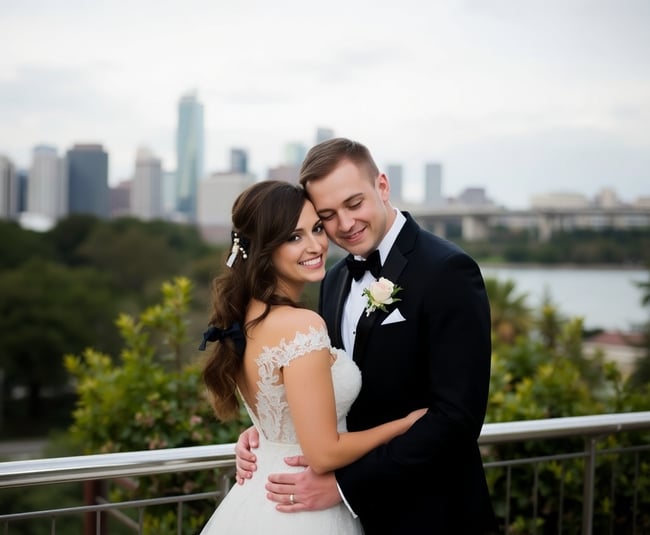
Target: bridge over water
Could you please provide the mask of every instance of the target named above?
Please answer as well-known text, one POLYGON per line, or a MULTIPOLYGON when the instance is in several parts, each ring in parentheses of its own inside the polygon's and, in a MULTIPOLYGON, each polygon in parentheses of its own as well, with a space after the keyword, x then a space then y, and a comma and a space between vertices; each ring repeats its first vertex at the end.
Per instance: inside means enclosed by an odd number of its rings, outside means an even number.
POLYGON ((582 229, 600 230, 605 229, 616 229, 625 230, 650 227, 650 206, 587 207, 577 208, 547 208, 511 209, 495 206, 483 206, 455 205, 432 207, 419 204, 400 203, 399 208, 408 212, 425 228, 440 236, 445 237, 449 226, 459 226, 463 240, 474 241, 486 239, 489 234, 489 229, 499 227, 515 230, 533 230, 541 241, 548 241, 555 232, 582 229))

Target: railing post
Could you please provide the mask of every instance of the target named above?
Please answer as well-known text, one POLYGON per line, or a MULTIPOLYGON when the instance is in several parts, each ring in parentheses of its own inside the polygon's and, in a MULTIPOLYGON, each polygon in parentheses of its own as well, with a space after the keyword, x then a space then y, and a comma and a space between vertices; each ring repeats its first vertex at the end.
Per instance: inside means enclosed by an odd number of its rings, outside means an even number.
MULTIPOLYGON (((84 513, 83 531, 83 535, 104 535, 106 532, 106 515, 102 511, 84 513), (101 515, 98 523, 97 521, 97 515, 101 515)), ((104 483, 100 480, 87 480, 83 482, 84 505, 97 505, 97 496, 103 496, 104 483)))
POLYGON ((220 492, 220 496, 219 503, 227 495, 231 487, 231 481, 234 474, 234 471, 225 470, 221 475, 219 488, 220 492))
POLYGON ((593 527, 594 497, 595 470, 596 458, 596 437, 590 437, 585 440, 585 454, 583 500, 582 531, 582 535, 591 535, 593 527))

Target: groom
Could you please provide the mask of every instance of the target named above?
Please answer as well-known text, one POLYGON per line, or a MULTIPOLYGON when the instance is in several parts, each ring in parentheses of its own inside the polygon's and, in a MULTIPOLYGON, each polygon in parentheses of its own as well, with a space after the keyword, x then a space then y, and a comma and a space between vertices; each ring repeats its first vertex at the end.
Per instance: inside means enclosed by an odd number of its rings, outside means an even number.
MULTIPOLYGON (((280 504, 279 511, 293 512, 323 509, 343 500, 352 512, 359 516, 366 534, 481 534, 494 528, 494 518, 477 441, 484 419, 489 388, 491 345, 489 305, 481 273, 475 261, 458 247, 421 229, 409 214, 396 211, 391 204, 388 177, 379 171, 367 147, 347 139, 335 138, 312 147, 303 162, 300 179, 316 209, 331 240, 351 254, 328 271, 321 287, 319 311, 326 320, 333 347, 344 347, 359 366, 363 378, 361 390, 347 417, 348 431, 361 430, 389 421, 425 405, 430 410, 405 433, 334 473, 316 476, 309 468, 299 473, 272 474, 266 486, 270 499, 280 504), (371 296, 384 303, 380 294, 363 292, 380 276, 394 285, 396 301, 371 311, 371 296), (355 273, 354 261, 378 256, 380 263, 370 271, 355 273)), ((245 431, 236 445, 238 481, 251 476, 255 465, 249 448, 257 446, 257 436, 245 431)), ((289 458, 288 464, 303 465, 303 458, 289 458)))

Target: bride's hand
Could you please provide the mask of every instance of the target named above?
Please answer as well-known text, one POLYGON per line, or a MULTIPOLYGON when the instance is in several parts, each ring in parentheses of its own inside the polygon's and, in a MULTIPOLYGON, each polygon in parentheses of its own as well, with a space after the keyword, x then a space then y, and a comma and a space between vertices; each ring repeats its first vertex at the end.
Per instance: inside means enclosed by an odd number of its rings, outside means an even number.
POLYGON ((420 418, 426 413, 428 409, 426 408, 421 408, 423 409, 418 409, 413 411, 406 416, 405 418, 409 424, 409 428, 411 426, 420 418))

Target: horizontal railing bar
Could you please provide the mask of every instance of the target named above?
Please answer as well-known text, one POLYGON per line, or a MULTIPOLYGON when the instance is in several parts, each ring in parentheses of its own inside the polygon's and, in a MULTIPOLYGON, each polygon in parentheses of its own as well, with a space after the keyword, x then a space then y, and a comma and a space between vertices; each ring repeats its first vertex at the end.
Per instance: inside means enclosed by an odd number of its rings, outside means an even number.
POLYGON ((486 462, 483 464, 485 468, 494 468, 510 466, 525 465, 560 460, 568 460, 582 458, 587 455, 584 451, 580 452, 565 454, 558 454, 534 457, 525 457, 525 458, 486 462))
POLYGON ((483 445, 543 438, 557 438, 569 436, 583 437, 610 434, 641 429, 650 428, 650 411, 569 417, 484 424, 479 439, 479 444, 483 445))
MULTIPOLYGON (((534 457, 527 457, 497 461, 490 461, 482 463, 485 468, 497 468, 501 467, 523 465, 560 460, 566 460, 584 458, 588 454, 584 451, 562 454, 556 454, 534 457)), ((650 451, 650 445, 640 445, 638 446, 630 446, 597 450, 596 454, 598 457, 607 455, 618 454, 625 454, 643 451, 650 451)))
MULTIPOLYGON (((88 455, 4 462, 0 462, 0 488, 55 483, 138 476, 173 472, 192 471, 234 466, 234 443, 213 445, 88 455)), ((577 437, 604 435, 641 429, 650 429, 650 411, 621 413, 484 424, 478 444, 485 445, 536 439, 548 439, 572 436, 577 437)))
POLYGON ((635 446, 630 446, 597 450, 597 455, 608 455, 622 453, 628 453, 646 451, 650 451, 650 445, 639 445, 635 446))
POLYGON ((13 487, 61 482, 82 481, 118 477, 129 477, 174 472, 192 471, 223 467, 231 467, 234 463, 234 444, 213 445, 113 453, 13 461, 0 463, 0 487, 13 487))
MULTIPOLYGON (((139 523, 128 515, 120 510, 121 509, 108 509, 107 514, 112 518, 113 518, 122 525, 131 530, 135 532, 139 529, 139 523)), ((97 496, 96 499, 99 504, 106 504, 111 503, 101 496, 97 496)))
POLYGON ((211 491, 207 492, 188 495, 169 496, 160 498, 152 498, 120 502, 68 507, 64 509, 53 509, 34 512, 16 513, 0 515, 0 521, 8 521, 32 518, 61 516, 68 515, 111 510, 112 509, 122 509, 137 508, 172 503, 196 501, 220 496, 222 491, 211 491))

